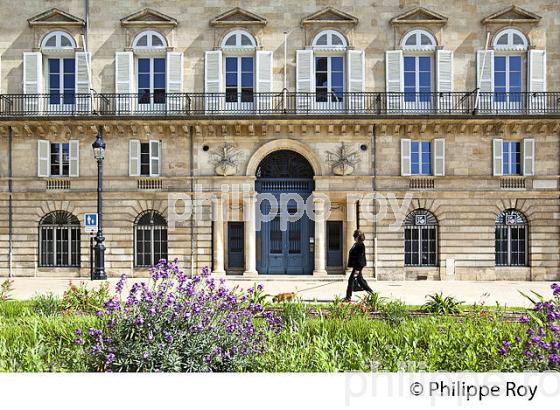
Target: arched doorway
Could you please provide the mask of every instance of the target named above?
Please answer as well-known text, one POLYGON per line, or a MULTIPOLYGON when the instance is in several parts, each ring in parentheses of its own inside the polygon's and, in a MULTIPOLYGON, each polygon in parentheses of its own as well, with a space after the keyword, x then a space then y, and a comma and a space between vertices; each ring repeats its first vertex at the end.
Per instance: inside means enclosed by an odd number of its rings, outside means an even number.
MULTIPOLYGON (((283 224, 279 214, 269 221, 261 223, 261 230, 256 232, 257 249, 257 271, 262 274, 311 274, 313 270, 313 245, 310 241, 314 234, 314 225, 305 212, 298 220, 287 222, 283 224)), ((281 194, 285 193, 298 194, 305 202, 314 189, 313 169, 309 162, 299 153, 289 150, 278 150, 267 155, 259 164, 256 171, 256 190, 259 194, 266 193, 272 194, 279 203, 281 194)), ((262 215, 270 215, 270 201, 264 200, 260 202, 260 211, 262 215)), ((296 214, 297 201, 290 199, 286 206, 290 215, 296 214)))

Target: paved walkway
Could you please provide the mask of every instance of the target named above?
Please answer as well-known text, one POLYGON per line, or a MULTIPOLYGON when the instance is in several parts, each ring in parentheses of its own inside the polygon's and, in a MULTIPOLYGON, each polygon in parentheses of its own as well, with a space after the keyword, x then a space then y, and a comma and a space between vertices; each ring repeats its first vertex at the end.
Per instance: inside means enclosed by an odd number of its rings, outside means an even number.
MULTIPOLYGON (((547 297, 551 297, 550 282, 470 281, 377 281, 369 280, 370 286, 384 297, 400 299, 408 304, 419 305, 425 303, 425 296, 437 292, 441 292, 445 295, 454 296, 468 304, 484 302, 486 306, 498 304, 512 307, 517 306, 530 306, 530 304, 518 291, 527 293, 532 290, 547 297)), ((336 296, 343 297, 346 286, 346 279, 339 276, 335 278, 327 278, 319 280, 309 280, 305 278, 260 278, 256 279, 228 278, 226 284, 231 287, 238 285, 242 288, 249 288, 255 283, 263 283, 266 294, 273 295, 285 292, 296 292, 303 301, 331 302, 336 296)), ((31 278, 15 278, 12 297, 16 299, 28 299, 37 294, 51 292, 56 295, 61 296, 68 285, 70 279, 31 278)), ((98 286, 99 282, 86 281, 87 286, 98 286)), ((118 279, 110 279, 109 282, 113 288, 118 279)), ((132 279, 128 282, 145 280, 148 279, 132 279)), ((71 279, 75 284, 80 279, 71 279)), ((352 299, 357 300, 361 292, 352 299)), ((1 283, 5 278, 0 278, 1 283)))

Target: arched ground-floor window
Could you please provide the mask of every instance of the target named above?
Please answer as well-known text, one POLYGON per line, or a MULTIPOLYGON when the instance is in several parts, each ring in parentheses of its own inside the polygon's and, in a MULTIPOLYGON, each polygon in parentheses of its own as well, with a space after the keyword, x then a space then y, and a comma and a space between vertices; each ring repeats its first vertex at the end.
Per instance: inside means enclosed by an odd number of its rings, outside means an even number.
POLYGON ((43 217, 39 224, 39 266, 44 267, 78 267, 80 264, 80 224, 78 218, 70 213, 65 211, 54 211, 43 217))
POLYGON ((161 214, 153 210, 148 210, 139 215, 135 223, 135 266, 140 267, 147 267, 156 264, 159 260, 168 258, 168 253, 167 222, 161 214))
POLYGON ((423 209, 417 209, 409 214, 405 220, 405 266, 437 266, 437 246, 438 224, 434 215, 423 209))
POLYGON ((496 217, 495 240, 495 260, 496 266, 528 266, 527 248, 528 228, 526 218, 521 213, 513 209, 509 209, 501 213, 496 217))

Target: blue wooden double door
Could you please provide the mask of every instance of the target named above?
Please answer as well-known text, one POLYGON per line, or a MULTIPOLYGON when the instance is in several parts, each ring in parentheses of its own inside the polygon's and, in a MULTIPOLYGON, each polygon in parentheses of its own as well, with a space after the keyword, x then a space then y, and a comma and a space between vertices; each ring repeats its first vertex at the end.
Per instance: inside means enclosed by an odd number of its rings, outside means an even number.
MULTIPOLYGON (((307 213, 299 209, 295 200, 291 199, 282 208, 287 210, 287 215, 282 217, 279 210, 270 216, 271 208, 270 201, 264 200, 260 203, 260 211, 263 218, 260 231, 257 231, 257 269, 260 274, 311 274, 313 270, 313 261, 314 251, 313 247, 314 227, 313 221, 308 217, 307 213)), ((306 202, 311 193, 312 180, 300 179, 278 181, 272 180, 258 180, 259 192, 266 192, 272 194, 280 204, 282 193, 296 193, 306 202)))

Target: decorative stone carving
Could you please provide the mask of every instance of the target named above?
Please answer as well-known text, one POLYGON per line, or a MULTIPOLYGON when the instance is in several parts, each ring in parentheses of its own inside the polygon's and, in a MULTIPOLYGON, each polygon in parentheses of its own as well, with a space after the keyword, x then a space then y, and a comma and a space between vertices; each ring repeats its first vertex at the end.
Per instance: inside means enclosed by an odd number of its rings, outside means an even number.
POLYGON ((236 174, 240 160, 241 154, 235 145, 226 143, 218 150, 210 152, 213 162, 215 166, 215 171, 216 175, 223 176, 231 176, 236 174))
POLYGON ((348 148, 345 143, 341 143, 341 145, 337 148, 335 152, 327 151, 327 162, 331 165, 333 174, 340 176, 351 175, 355 169, 355 165, 359 162, 359 156, 357 152, 348 148))

